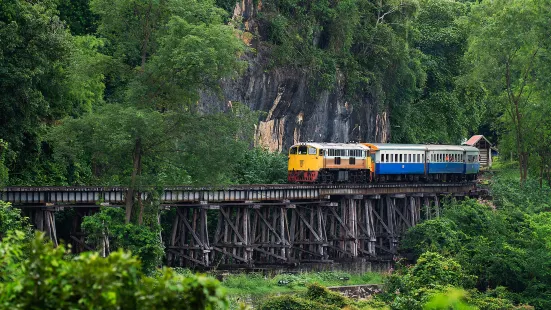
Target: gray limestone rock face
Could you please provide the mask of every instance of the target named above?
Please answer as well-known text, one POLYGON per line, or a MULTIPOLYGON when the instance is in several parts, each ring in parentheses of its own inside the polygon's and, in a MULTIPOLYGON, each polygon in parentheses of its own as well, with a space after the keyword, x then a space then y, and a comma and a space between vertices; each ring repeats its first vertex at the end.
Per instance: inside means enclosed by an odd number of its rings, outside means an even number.
POLYGON ((221 80, 221 91, 217 93, 202 93, 199 106, 202 111, 207 112, 223 111, 231 108, 232 102, 240 102, 252 109, 266 112, 257 124, 255 131, 255 143, 274 151, 282 151, 288 149, 293 143, 310 141, 323 142, 348 142, 352 141, 373 142, 387 142, 389 134, 388 113, 385 108, 378 107, 368 94, 353 101, 347 100, 348 97, 344 90, 344 77, 337 76, 335 84, 330 90, 313 91, 310 82, 313 78, 304 70, 282 67, 269 69, 270 51, 268 45, 262 42, 261 27, 254 18, 262 6, 262 1, 255 5, 252 0, 241 0, 236 5, 233 18, 240 21, 246 31, 254 34, 253 39, 245 41, 255 50, 244 57, 248 64, 247 68, 238 78, 221 80))

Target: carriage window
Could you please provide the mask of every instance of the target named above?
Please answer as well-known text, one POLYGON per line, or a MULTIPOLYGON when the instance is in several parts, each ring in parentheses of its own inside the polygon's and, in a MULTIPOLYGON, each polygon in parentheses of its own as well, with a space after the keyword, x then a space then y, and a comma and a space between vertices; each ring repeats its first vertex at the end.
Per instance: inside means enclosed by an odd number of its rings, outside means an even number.
POLYGON ((349 164, 351 165, 355 165, 355 157, 350 157, 349 160, 349 164))
POLYGON ((417 162, 421 162, 420 158, 420 154, 417 154, 417 162))
POLYGON ((335 157, 334 161, 335 165, 340 165, 341 161, 341 158, 339 157, 335 157))
POLYGON ((316 155, 317 153, 317 152, 316 148, 310 147, 308 149, 308 154, 311 155, 316 155))
POLYGON ((290 150, 290 154, 297 154, 297 147, 292 147, 290 150))
POLYGON ((412 155, 410 154, 408 154, 408 162, 412 162, 412 155))
POLYGON ((384 154, 385 159, 386 158, 385 162, 389 162, 389 155, 388 154, 384 154))

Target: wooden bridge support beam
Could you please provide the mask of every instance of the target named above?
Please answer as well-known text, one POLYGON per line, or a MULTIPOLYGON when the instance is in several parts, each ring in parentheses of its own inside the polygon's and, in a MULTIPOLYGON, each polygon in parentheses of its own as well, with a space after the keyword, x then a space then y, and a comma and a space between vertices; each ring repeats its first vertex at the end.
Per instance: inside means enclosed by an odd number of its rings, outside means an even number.
POLYGON ((361 195, 342 196, 336 201, 324 201, 316 203, 292 203, 284 200, 280 203, 258 204, 251 202, 229 205, 193 207, 178 207, 169 241, 168 254, 169 265, 195 267, 237 266, 250 267, 265 264, 310 263, 331 262, 337 260, 353 260, 357 258, 391 258, 397 254, 399 240, 406 231, 423 220, 440 216, 439 197, 434 194, 390 194, 365 196, 361 195), (209 238, 209 225, 212 229, 209 238))
POLYGON ((26 212, 31 222, 37 230, 44 232, 47 237, 53 242, 54 246, 58 247, 58 242, 56 225, 55 220, 55 209, 47 207, 36 208, 28 209, 26 212))

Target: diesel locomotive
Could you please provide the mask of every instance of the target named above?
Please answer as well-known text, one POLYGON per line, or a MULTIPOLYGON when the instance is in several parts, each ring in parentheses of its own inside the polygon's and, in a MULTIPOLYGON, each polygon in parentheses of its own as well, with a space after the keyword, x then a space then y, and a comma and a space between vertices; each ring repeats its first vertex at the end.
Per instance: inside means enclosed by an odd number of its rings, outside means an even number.
POLYGON ((341 182, 358 183, 381 182, 418 182, 422 181, 431 182, 456 182, 476 180, 480 168, 479 157, 479 151, 476 147, 452 145, 397 144, 383 143, 300 143, 292 146, 289 151, 288 162, 288 182, 293 183, 334 183, 341 182))

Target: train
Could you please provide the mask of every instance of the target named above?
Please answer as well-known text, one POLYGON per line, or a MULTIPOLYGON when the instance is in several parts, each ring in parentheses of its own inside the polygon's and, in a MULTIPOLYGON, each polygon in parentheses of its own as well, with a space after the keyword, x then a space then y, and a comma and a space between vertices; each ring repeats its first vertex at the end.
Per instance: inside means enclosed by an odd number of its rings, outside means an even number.
POLYGON ((309 142, 305 143, 297 143, 290 147, 288 155, 288 183, 322 183, 326 184, 337 183, 434 182, 464 182, 476 180, 480 169, 480 154, 477 148, 469 146, 450 145, 371 143, 320 143, 309 142))

